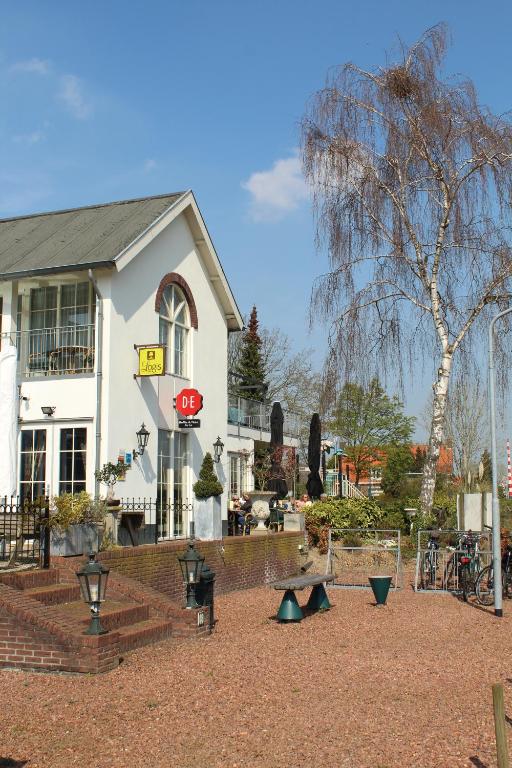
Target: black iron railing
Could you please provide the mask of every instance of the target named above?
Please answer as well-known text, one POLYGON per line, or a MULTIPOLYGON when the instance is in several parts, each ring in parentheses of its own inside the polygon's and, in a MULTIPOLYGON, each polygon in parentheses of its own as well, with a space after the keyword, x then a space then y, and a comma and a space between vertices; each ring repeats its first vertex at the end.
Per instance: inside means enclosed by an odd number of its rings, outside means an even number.
POLYGON ((48 499, 41 499, 36 501, 22 500, 16 497, 0 497, 0 562, 12 566, 22 563, 38 563, 44 568, 49 568, 50 562, 49 527, 45 522, 49 517, 49 506, 48 499))
POLYGON ((186 500, 169 503, 157 499, 145 498, 121 499, 121 505, 118 515, 120 522, 118 529, 118 540, 120 544, 127 546, 138 544, 156 543, 184 538, 188 536, 193 515, 193 503, 186 500))

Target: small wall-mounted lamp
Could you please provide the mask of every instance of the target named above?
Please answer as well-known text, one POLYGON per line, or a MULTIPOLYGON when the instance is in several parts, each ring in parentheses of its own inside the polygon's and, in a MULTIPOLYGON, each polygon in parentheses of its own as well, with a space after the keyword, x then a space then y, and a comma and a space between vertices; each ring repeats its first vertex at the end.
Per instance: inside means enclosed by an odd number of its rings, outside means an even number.
POLYGON ((136 434, 137 438, 137 449, 133 449, 133 458, 135 459, 139 456, 143 456, 149 440, 150 432, 146 428, 144 423, 142 423, 140 430, 138 430, 136 434))
POLYGON ((223 441, 222 443, 221 439, 219 435, 218 437, 214 444, 213 443, 214 453, 214 460, 216 463, 220 462, 220 459, 223 452, 224 446, 223 441))
POLYGON ((53 415, 57 407, 53 406, 42 406, 41 409, 44 415, 49 417, 53 415))

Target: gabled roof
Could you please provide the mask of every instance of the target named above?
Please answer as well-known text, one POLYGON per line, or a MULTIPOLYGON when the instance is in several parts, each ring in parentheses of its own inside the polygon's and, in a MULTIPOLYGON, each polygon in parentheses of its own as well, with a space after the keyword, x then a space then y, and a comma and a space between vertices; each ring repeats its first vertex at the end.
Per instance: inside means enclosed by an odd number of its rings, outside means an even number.
POLYGON ((192 192, 189 191, 109 203, 98 205, 0 220, 0 280, 12 280, 47 274, 104 267, 121 270, 176 217, 184 213, 214 289, 220 300, 230 330, 241 330, 243 321, 235 300, 192 192))
POLYGON ((0 279, 13 279, 50 272, 97 266, 107 266, 142 232, 176 201, 181 197, 183 192, 163 195, 0 220, 0 279))

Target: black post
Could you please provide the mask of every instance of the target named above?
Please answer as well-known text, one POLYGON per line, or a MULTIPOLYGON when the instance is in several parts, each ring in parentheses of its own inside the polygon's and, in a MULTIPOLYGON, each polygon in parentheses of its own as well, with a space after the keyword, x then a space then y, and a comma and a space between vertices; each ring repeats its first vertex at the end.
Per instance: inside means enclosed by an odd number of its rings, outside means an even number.
POLYGON ((326 478, 326 463, 325 450, 322 450, 322 479, 325 486, 326 478))
POLYGON ((50 517, 49 508, 49 500, 50 499, 46 498, 44 504, 44 513, 43 518, 44 522, 43 527, 43 560, 42 565, 43 569, 50 569, 50 538, 49 515, 50 517))
POLYGON ((341 500, 343 497, 343 486, 342 482, 343 478, 342 471, 342 454, 340 453, 338 457, 338 479, 339 489, 338 496, 341 500))

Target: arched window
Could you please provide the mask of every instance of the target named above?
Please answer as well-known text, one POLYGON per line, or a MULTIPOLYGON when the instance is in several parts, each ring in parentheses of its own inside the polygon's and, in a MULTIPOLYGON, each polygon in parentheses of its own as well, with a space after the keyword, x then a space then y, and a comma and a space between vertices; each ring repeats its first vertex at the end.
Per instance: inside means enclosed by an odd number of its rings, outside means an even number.
POLYGON ((186 377, 188 373, 188 353, 190 322, 190 316, 186 298, 181 288, 174 284, 169 284, 163 291, 161 299, 159 314, 159 337, 160 343, 166 345, 167 371, 173 374, 186 377))

